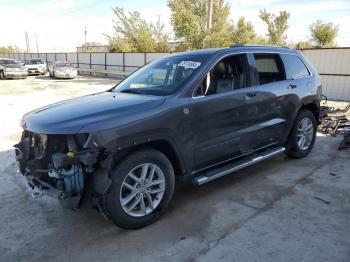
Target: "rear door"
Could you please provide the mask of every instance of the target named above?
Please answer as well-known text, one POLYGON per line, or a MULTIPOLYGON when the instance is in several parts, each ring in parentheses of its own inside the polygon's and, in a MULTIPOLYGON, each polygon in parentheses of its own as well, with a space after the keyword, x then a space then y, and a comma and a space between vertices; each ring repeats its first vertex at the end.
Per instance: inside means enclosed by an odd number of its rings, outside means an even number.
POLYGON ((317 91, 313 88, 316 86, 315 81, 310 70, 307 67, 299 56, 295 54, 280 54, 283 61, 286 73, 286 85, 289 96, 294 98, 294 103, 289 105, 289 113, 286 117, 290 129, 298 110, 298 106, 300 103, 300 96, 310 101, 303 101, 306 103, 312 103, 314 100, 314 95, 317 91))

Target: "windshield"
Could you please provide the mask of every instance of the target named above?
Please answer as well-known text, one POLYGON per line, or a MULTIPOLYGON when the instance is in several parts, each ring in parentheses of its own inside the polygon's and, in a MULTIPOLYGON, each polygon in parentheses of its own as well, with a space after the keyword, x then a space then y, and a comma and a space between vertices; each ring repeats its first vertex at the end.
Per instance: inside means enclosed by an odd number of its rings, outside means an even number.
POLYGON ((0 64, 17 64, 15 60, 7 59, 2 59, 4 60, 0 60, 0 64))
POLYGON ((206 59, 206 56, 192 55, 185 56, 180 56, 168 57, 157 60, 145 66, 130 76, 118 85, 113 91, 128 93, 135 93, 151 95, 166 95, 174 93, 177 90, 190 78, 194 75, 203 64, 206 59))
POLYGON ((32 60, 27 60, 26 59, 25 64, 30 65, 43 64, 43 61, 40 59, 30 59, 32 60))
POLYGON ((71 67, 73 66, 69 63, 65 63, 64 62, 60 63, 56 63, 55 66, 56 67, 71 67))

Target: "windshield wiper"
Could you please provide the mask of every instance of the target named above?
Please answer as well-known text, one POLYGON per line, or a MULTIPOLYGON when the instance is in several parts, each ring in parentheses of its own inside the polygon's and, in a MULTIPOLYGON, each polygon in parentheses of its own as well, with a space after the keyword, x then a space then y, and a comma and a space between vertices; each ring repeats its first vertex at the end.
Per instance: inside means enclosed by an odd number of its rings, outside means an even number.
POLYGON ((144 94, 142 91, 133 89, 127 89, 119 91, 122 93, 126 93, 139 94, 144 94))

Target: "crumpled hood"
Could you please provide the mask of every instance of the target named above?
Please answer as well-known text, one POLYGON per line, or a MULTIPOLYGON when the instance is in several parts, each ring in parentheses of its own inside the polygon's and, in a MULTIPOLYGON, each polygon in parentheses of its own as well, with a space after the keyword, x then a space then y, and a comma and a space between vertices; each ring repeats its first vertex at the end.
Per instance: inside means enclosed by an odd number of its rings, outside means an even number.
POLYGON ((103 92, 63 101, 34 110, 24 115, 21 122, 22 127, 27 130, 37 133, 46 134, 63 134, 86 133, 95 132, 108 129, 113 128, 126 121, 135 121, 134 117, 138 114, 159 106, 164 102, 165 98, 160 96, 155 96, 132 94, 113 92, 103 92))

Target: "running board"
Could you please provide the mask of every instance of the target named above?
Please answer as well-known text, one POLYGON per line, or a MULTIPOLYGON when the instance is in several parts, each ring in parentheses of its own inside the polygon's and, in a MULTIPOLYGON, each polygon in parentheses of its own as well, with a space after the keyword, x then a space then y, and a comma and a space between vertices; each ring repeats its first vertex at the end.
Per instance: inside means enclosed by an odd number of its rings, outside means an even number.
POLYGON ((197 185, 201 185, 231 173, 239 170, 246 167, 262 161, 269 158, 276 156, 284 152, 286 148, 282 147, 278 147, 278 148, 269 149, 264 151, 260 153, 257 153, 252 156, 248 157, 233 164, 216 169, 208 172, 202 175, 200 175, 194 178, 194 183, 197 185))

